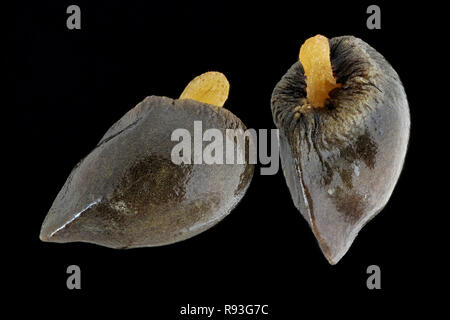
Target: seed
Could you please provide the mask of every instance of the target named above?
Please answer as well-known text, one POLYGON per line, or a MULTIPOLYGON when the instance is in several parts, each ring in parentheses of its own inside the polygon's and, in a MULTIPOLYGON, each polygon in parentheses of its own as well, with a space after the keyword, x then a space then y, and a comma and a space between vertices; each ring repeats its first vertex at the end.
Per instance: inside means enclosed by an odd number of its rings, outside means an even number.
POLYGON ((280 132, 280 148, 283 170, 294 204, 308 222, 325 256, 331 264, 335 264, 344 256, 361 228, 383 209, 390 197, 400 174, 406 153, 409 136, 410 120, 407 98, 401 82, 396 72, 381 54, 360 39, 350 36, 337 37, 329 40, 322 36, 317 36, 307 40, 300 50, 300 60, 291 67, 274 89, 271 102, 273 119, 280 132))
POLYGON ((192 237, 210 228, 230 213, 244 195, 253 175, 254 165, 248 164, 223 165, 219 164, 174 164, 171 160, 171 151, 178 141, 171 141, 171 135, 175 129, 184 128, 194 137, 194 121, 202 121, 202 129, 217 128, 224 134, 226 129, 246 129, 242 121, 225 108, 217 107, 223 105, 228 95, 228 82, 222 73, 212 72, 197 77, 187 86, 180 99, 154 96, 148 97, 127 113, 109 129, 98 144, 73 170, 56 198, 43 223, 40 236, 41 240, 55 242, 88 242, 113 248, 127 248, 166 245, 192 237))

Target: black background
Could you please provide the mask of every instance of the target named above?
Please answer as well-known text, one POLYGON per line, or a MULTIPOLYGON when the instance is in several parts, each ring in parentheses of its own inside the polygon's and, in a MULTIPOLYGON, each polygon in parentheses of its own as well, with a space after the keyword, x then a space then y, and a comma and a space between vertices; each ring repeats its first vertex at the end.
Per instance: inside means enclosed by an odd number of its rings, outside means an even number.
POLYGON ((434 147, 424 134, 433 131, 423 81, 423 64, 421 52, 440 8, 378 2, 382 11, 382 30, 368 30, 366 9, 371 3, 297 1, 292 3, 232 2, 113 1, 40 1, 35 3, 22 1, 7 7, 7 80, 4 125, 7 131, 6 184, 10 192, 6 193, 3 224, 7 238, 4 246, 8 256, 3 263, 9 270, 5 274, 11 300, 22 301, 47 317, 93 312, 103 316, 112 312, 140 313, 144 319, 183 319, 178 314, 180 307, 189 303, 219 307, 224 304, 269 304, 271 319, 287 319, 286 315, 301 317, 307 310, 318 316, 326 313, 349 317, 397 311, 401 313, 426 307, 424 297, 435 293, 432 287, 446 270, 434 244, 440 242, 424 214, 433 215, 432 199, 424 194, 426 174, 423 169, 424 151, 434 147), (275 176, 261 176, 258 168, 246 195, 236 209, 217 226, 189 240, 163 247, 125 250, 114 250, 84 243, 61 244, 43 243, 38 238, 42 221, 73 166, 94 147, 106 130, 127 111, 148 95, 177 97, 192 78, 204 72, 214 70, 223 72, 231 83, 231 90, 226 106, 250 128, 274 128, 270 108, 270 96, 275 85, 297 58, 300 46, 305 39, 318 33, 331 37, 349 34, 362 38, 384 55, 400 75, 410 102, 412 129, 409 149, 404 169, 390 201, 383 211, 362 230, 346 256, 336 266, 330 266, 323 256, 307 224, 293 205, 281 170, 275 176), (66 289, 66 267, 72 264, 80 265, 82 272, 82 290, 66 289), (368 290, 366 268, 372 264, 380 265, 382 273, 382 290, 368 290), (71 3, 81 6, 81 30, 68 30, 66 9, 71 3))

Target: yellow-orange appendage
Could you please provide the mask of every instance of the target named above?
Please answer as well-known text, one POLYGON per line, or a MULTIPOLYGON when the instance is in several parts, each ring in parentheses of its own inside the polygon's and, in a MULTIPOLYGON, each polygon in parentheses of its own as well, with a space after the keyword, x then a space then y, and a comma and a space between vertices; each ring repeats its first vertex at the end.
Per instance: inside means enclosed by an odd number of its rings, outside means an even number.
POLYGON ((307 88, 306 89, 308 102, 314 107, 323 107, 327 98, 329 98, 329 93, 332 89, 342 86, 336 83, 336 79, 334 78, 330 59, 330 51, 329 42, 327 38, 321 35, 317 35, 306 40, 300 49, 299 58, 305 72, 307 88))
POLYGON ((179 99, 190 99, 209 104, 221 107, 223 106, 228 97, 230 85, 225 75, 219 72, 206 72, 194 78, 185 88, 179 99))

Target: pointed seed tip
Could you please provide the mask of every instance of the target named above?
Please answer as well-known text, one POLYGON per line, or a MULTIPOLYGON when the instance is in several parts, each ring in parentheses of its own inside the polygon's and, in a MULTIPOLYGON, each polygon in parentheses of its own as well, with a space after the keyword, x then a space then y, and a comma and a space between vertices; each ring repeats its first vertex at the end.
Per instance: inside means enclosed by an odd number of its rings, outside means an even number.
POLYGON ((44 242, 49 242, 50 237, 48 237, 48 235, 42 232, 41 232, 39 236, 39 239, 44 242))

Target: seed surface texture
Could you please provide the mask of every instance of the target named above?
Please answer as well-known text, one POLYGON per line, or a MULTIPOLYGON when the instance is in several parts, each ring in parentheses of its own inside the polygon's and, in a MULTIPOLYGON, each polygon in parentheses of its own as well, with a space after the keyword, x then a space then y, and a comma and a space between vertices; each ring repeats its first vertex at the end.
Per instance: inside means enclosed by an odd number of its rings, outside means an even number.
POLYGON ((283 172, 294 204, 310 225, 324 255, 331 264, 335 264, 345 255, 361 228, 383 209, 392 194, 403 166, 409 138, 410 122, 409 108, 405 91, 397 73, 381 54, 362 40, 351 36, 345 36, 328 39, 319 35, 307 40, 300 50, 300 60, 295 62, 275 87, 271 101, 273 119, 280 132, 280 150, 283 172))
MULTIPOLYGON (((229 85, 224 75, 217 72, 209 72, 191 81, 179 99, 155 96, 148 97, 128 112, 109 129, 94 149, 75 166, 53 203, 42 225, 40 236, 41 240, 53 242, 88 242, 113 248, 130 248, 166 245, 192 237, 210 228, 227 216, 245 194, 253 175, 254 164, 197 164, 193 162, 176 164, 172 161, 171 152, 179 142, 170 138, 176 129, 185 129, 194 138, 194 122, 201 121, 203 131, 213 128, 219 130, 224 137, 227 129, 246 129, 241 120, 223 106, 228 94, 229 85)), ((203 142, 202 149, 206 146, 208 142, 203 142)))

